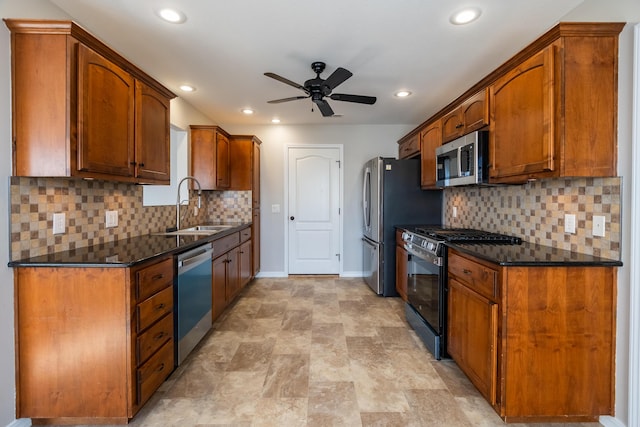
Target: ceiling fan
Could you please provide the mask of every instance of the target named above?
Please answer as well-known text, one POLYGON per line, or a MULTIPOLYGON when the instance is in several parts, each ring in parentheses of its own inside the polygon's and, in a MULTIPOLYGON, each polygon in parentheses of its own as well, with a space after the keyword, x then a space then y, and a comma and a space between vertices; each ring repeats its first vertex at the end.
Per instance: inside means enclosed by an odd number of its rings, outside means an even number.
POLYGON ((335 70, 327 79, 320 78, 320 74, 324 71, 326 64, 318 61, 311 64, 312 70, 317 74, 316 77, 308 80, 302 85, 298 84, 274 73, 268 72, 264 73, 264 75, 301 90, 305 92, 305 96, 298 96, 268 101, 268 103, 274 104, 279 103, 302 99, 311 98, 312 102, 316 104, 324 117, 329 117, 334 115, 334 111, 324 98, 328 97, 333 100, 366 104, 373 105, 376 101, 376 97, 357 95, 331 93, 335 88, 353 75, 350 71, 340 67, 335 70))

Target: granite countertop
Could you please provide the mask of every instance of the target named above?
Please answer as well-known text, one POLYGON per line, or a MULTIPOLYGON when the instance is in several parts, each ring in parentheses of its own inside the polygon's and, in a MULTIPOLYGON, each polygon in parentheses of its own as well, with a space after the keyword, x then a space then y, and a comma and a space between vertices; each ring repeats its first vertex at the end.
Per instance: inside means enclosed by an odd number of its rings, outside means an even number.
POLYGON ((207 242, 215 240, 238 231, 252 223, 242 223, 226 224, 235 226, 211 235, 192 235, 170 236, 150 234, 82 248, 8 262, 8 267, 129 267, 139 263, 147 261, 157 257, 180 253, 207 242))
POLYGON ((504 266, 614 266, 623 266, 621 261, 604 258, 596 256, 578 253, 565 250, 522 241, 522 244, 516 245, 494 244, 469 244, 447 243, 447 246, 460 252, 468 254, 484 260, 504 266))

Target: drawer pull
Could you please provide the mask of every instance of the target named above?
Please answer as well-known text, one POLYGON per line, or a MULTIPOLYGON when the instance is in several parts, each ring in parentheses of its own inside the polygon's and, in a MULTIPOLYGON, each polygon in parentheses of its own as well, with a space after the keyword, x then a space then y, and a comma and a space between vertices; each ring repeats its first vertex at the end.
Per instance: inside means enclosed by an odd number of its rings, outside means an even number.
POLYGON ((165 305, 166 304, 163 303, 159 304, 157 307, 156 305, 156 310, 161 310, 165 308, 165 305))
POLYGON ((152 277, 152 280, 160 280, 164 278, 164 274, 162 273, 160 273, 152 277))
POLYGON ((153 338, 157 341, 160 340, 166 336, 168 335, 163 331, 159 333, 153 338))
POLYGON ((472 271, 467 269, 463 269, 463 273, 467 275, 471 275, 472 273, 472 271))
POLYGON ((165 367, 165 363, 161 363, 161 364, 155 371, 155 372, 159 372, 163 371, 165 367))

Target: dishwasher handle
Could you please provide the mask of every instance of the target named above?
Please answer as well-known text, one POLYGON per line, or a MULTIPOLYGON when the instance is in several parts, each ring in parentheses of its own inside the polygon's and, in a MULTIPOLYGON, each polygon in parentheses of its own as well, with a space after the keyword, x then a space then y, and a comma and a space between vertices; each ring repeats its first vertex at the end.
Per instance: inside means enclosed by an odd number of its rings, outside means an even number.
POLYGON ((178 274, 182 273, 189 270, 194 267, 204 262, 211 261, 212 259, 213 248, 211 243, 203 246, 195 249, 191 251, 178 255, 177 260, 178 274))

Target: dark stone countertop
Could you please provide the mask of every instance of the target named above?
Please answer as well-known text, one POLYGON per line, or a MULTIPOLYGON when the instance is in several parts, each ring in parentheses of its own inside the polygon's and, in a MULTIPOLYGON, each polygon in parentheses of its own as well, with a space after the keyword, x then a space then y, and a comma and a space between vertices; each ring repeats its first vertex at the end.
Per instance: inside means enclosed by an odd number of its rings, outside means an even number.
POLYGON ((469 244, 447 243, 447 246, 460 252, 468 254, 484 260, 504 266, 623 266, 621 261, 594 256, 541 245, 528 242, 522 242, 522 244, 516 245, 492 244, 469 244))
POLYGON ((192 235, 170 236, 150 234, 87 247, 28 258, 9 262, 8 267, 129 267, 159 257, 182 252, 241 230, 252 223, 242 223, 227 224, 235 227, 210 235, 192 235))

